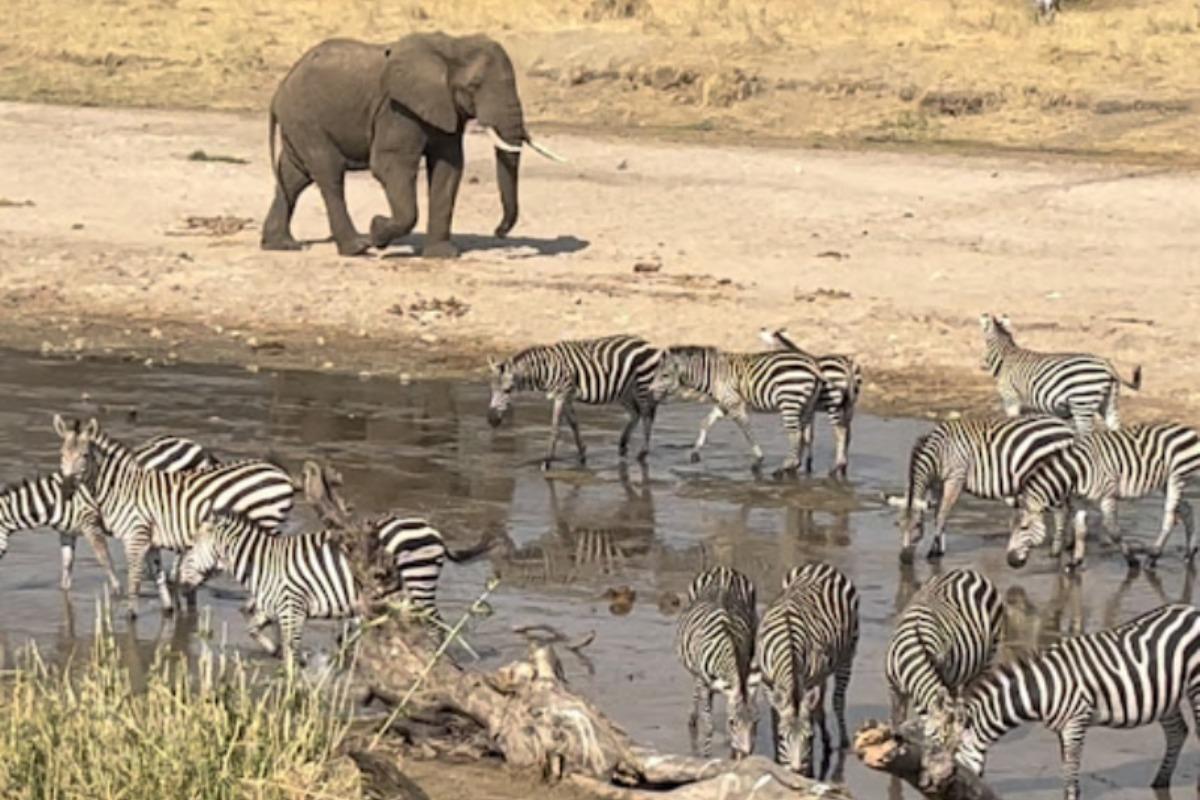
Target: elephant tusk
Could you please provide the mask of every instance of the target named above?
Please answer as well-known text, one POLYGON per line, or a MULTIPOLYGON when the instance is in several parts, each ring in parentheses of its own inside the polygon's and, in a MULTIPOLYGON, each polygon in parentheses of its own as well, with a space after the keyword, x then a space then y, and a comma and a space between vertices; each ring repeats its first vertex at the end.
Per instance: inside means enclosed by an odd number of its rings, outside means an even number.
POLYGON ((527 142, 530 148, 547 159, 560 163, 566 163, 568 159, 559 155, 539 144, 528 137, 527 142))
POLYGON ((491 127, 485 127, 488 134, 492 140, 495 148, 502 151, 512 153, 519 153, 523 150, 520 144, 514 145, 507 142, 491 127))

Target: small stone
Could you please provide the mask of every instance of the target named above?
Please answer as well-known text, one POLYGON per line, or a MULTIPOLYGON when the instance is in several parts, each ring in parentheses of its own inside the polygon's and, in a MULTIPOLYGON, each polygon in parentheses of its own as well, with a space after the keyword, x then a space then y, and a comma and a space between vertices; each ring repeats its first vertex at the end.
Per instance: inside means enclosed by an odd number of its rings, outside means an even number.
POLYGON ((260 370, 260 367, 256 364, 253 363, 245 365, 245 370, 253 374, 257 374, 260 370))
POLYGON ((330 370, 334 368, 334 362, 327 360, 322 363, 322 369, 330 370))
POLYGON ((74 352, 80 352, 85 348, 86 342, 85 338, 81 337, 76 337, 73 341, 72 345, 74 352))
POLYGON ((363 370, 358 372, 358 377, 360 381, 369 381, 373 377, 371 372, 363 370))
POLYGON ((149 332, 149 338, 158 340, 163 338, 163 334, 161 330, 156 327, 152 327, 149 332))
POLYGON ((316 346, 323 347, 326 343, 326 339, 322 336, 318 336, 316 339, 316 346))
POLYGON ((245 341, 246 345, 252 349, 257 348, 258 344, 257 337, 253 336, 249 336, 245 341))
POLYGON ((411 383, 412 378, 410 374, 406 372, 402 372, 399 376, 399 380, 402 385, 407 385, 411 383))
POLYGON ((421 341, 427 344, 436 344, 439 340, 437 336, 431 333, 424 333, 419 336, 421 341))
POLYGON ((143 362, 143 366, 147 368, 151 368, 154 366, 154 362, 153 358, 147 357, 143 362))

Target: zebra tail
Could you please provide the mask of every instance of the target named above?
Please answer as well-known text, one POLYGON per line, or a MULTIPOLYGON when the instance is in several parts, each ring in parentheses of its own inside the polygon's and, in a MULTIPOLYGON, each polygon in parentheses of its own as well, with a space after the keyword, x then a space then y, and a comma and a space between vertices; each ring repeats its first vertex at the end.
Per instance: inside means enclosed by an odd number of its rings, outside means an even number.
POLYGON ((446 556, 452 563, 461 564, 471 561, 481 556, 489 551, 499 543, 501 539, 495 532, 490 530, 485 532, 477 543, 468 547, 456 550, 446 548, 446 556))
POLYGON ((806 352, 785 334, 785 329, 781 328, 770 330, 764 328, 759 332, 762 339, 769 345, 782 345, 785 349, 802 353, 806 352))

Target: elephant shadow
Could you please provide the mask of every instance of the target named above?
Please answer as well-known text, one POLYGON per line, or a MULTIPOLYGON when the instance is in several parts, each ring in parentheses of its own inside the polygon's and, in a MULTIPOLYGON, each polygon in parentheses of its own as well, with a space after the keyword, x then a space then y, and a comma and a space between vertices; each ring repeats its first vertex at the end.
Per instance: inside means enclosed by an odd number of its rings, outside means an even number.
MULTIPOLYGON (((475 234, 453 234, 452 241, 462 254, 506 250, 519 251, 506 255, 510 259, 522 259, 540 256, 554 256, 578 252, 590 246, 590 241, 571 235, 561 235, 551 238, 512 236, 501 238, 494 236, 475 234)), ((426 236, 418 233, 407 237, 399 249, 390 248, 382 254, 382 258, 418 258, 426 236)))

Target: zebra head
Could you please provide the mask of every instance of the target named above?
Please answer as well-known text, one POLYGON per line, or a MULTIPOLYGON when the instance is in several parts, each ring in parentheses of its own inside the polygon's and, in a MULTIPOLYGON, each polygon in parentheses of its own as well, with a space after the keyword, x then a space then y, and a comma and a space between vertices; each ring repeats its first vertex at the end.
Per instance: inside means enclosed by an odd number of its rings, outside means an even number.
POLYGON ((491 394, 487 416, 488 421, 491 427, 499 427, 509 407, 513 391, 517 389, 517 380, 516 369, 511 359, 499 362, 489 358, 488 364, 491 375, 491 394))
POLYGON ((1007 549, 1007 562, 1011 568, 1020 568, 1024 566, 1032 549, 1042 545, 1045 541, 1047 533, 1044 517, 1041 512, 1028 509, 1021 509, 1014 523, 1007 549))
POLYGON ((687 398, 701 395, 707 383, 708 367, 710 361, 711 347, 676 346, 665 350, 650 384, 649 390, 655 402, 660 403, 670 396, 687 398))
POLYGON ((61 450, 60 469, 63 478, 62 489, 64 502, 72 498, 80 481, 87 483, 93 472, 96 463, 92 453, 92 442, 100 434, 99 423, 94 417, 84 424, 78 418, 69 422, 56 414, 54 418, 54 429, 62 440, 61 450))
POLYGON ((929 704, 923 719, 923 727, 926 741, 936 749, 946 751, 954 751, 963 737, 964 730, 965 706, 952 691, 943 686, 938 689, 936 696, 929 704))
POLYGON ((752 754, 756 731, 757 716, 755 712, 754 692, 751 686, 752 679, 748 677, 727 693, 728 703, 728 729, 733 759, 740 759, 752 754))
POLYGON ((901 539, 900 558, 902 563, 911 565, 916 545, 924 535, 924 525, 925 515, 929 508, 929 503, 926 497, 906 495, 901 496, 886 496, 886 502, 893 507, 899 509, 900 515, 896 523, 901 531, 901 539))
POLYGON ((973 727, 968 724, 961 731, 954 753, 954 757, 958 764, 969 770, 976 775, 983 776, 986 760, 986 750, 980 741, 973 727))
POLYGON ((985 350, 981 364, 981 369, 988 372, 994 376, 998 374, 1005 357, 1016 346, 1012 333, 1012 326, 1007 316, 996 317, 990 314, 984 314, 979 318, 984 337, 985 350))
POLYGON ((201 520, 192 545, 183 555, 180 563, 179 576, 180 583, 184 588, 191 589, 198 587, 223 566, 218 545, 218 528, 233 519, 224 515, 213 515, 212 510, 212 501, 206 499, 201 503, 199 516, 201 520))

